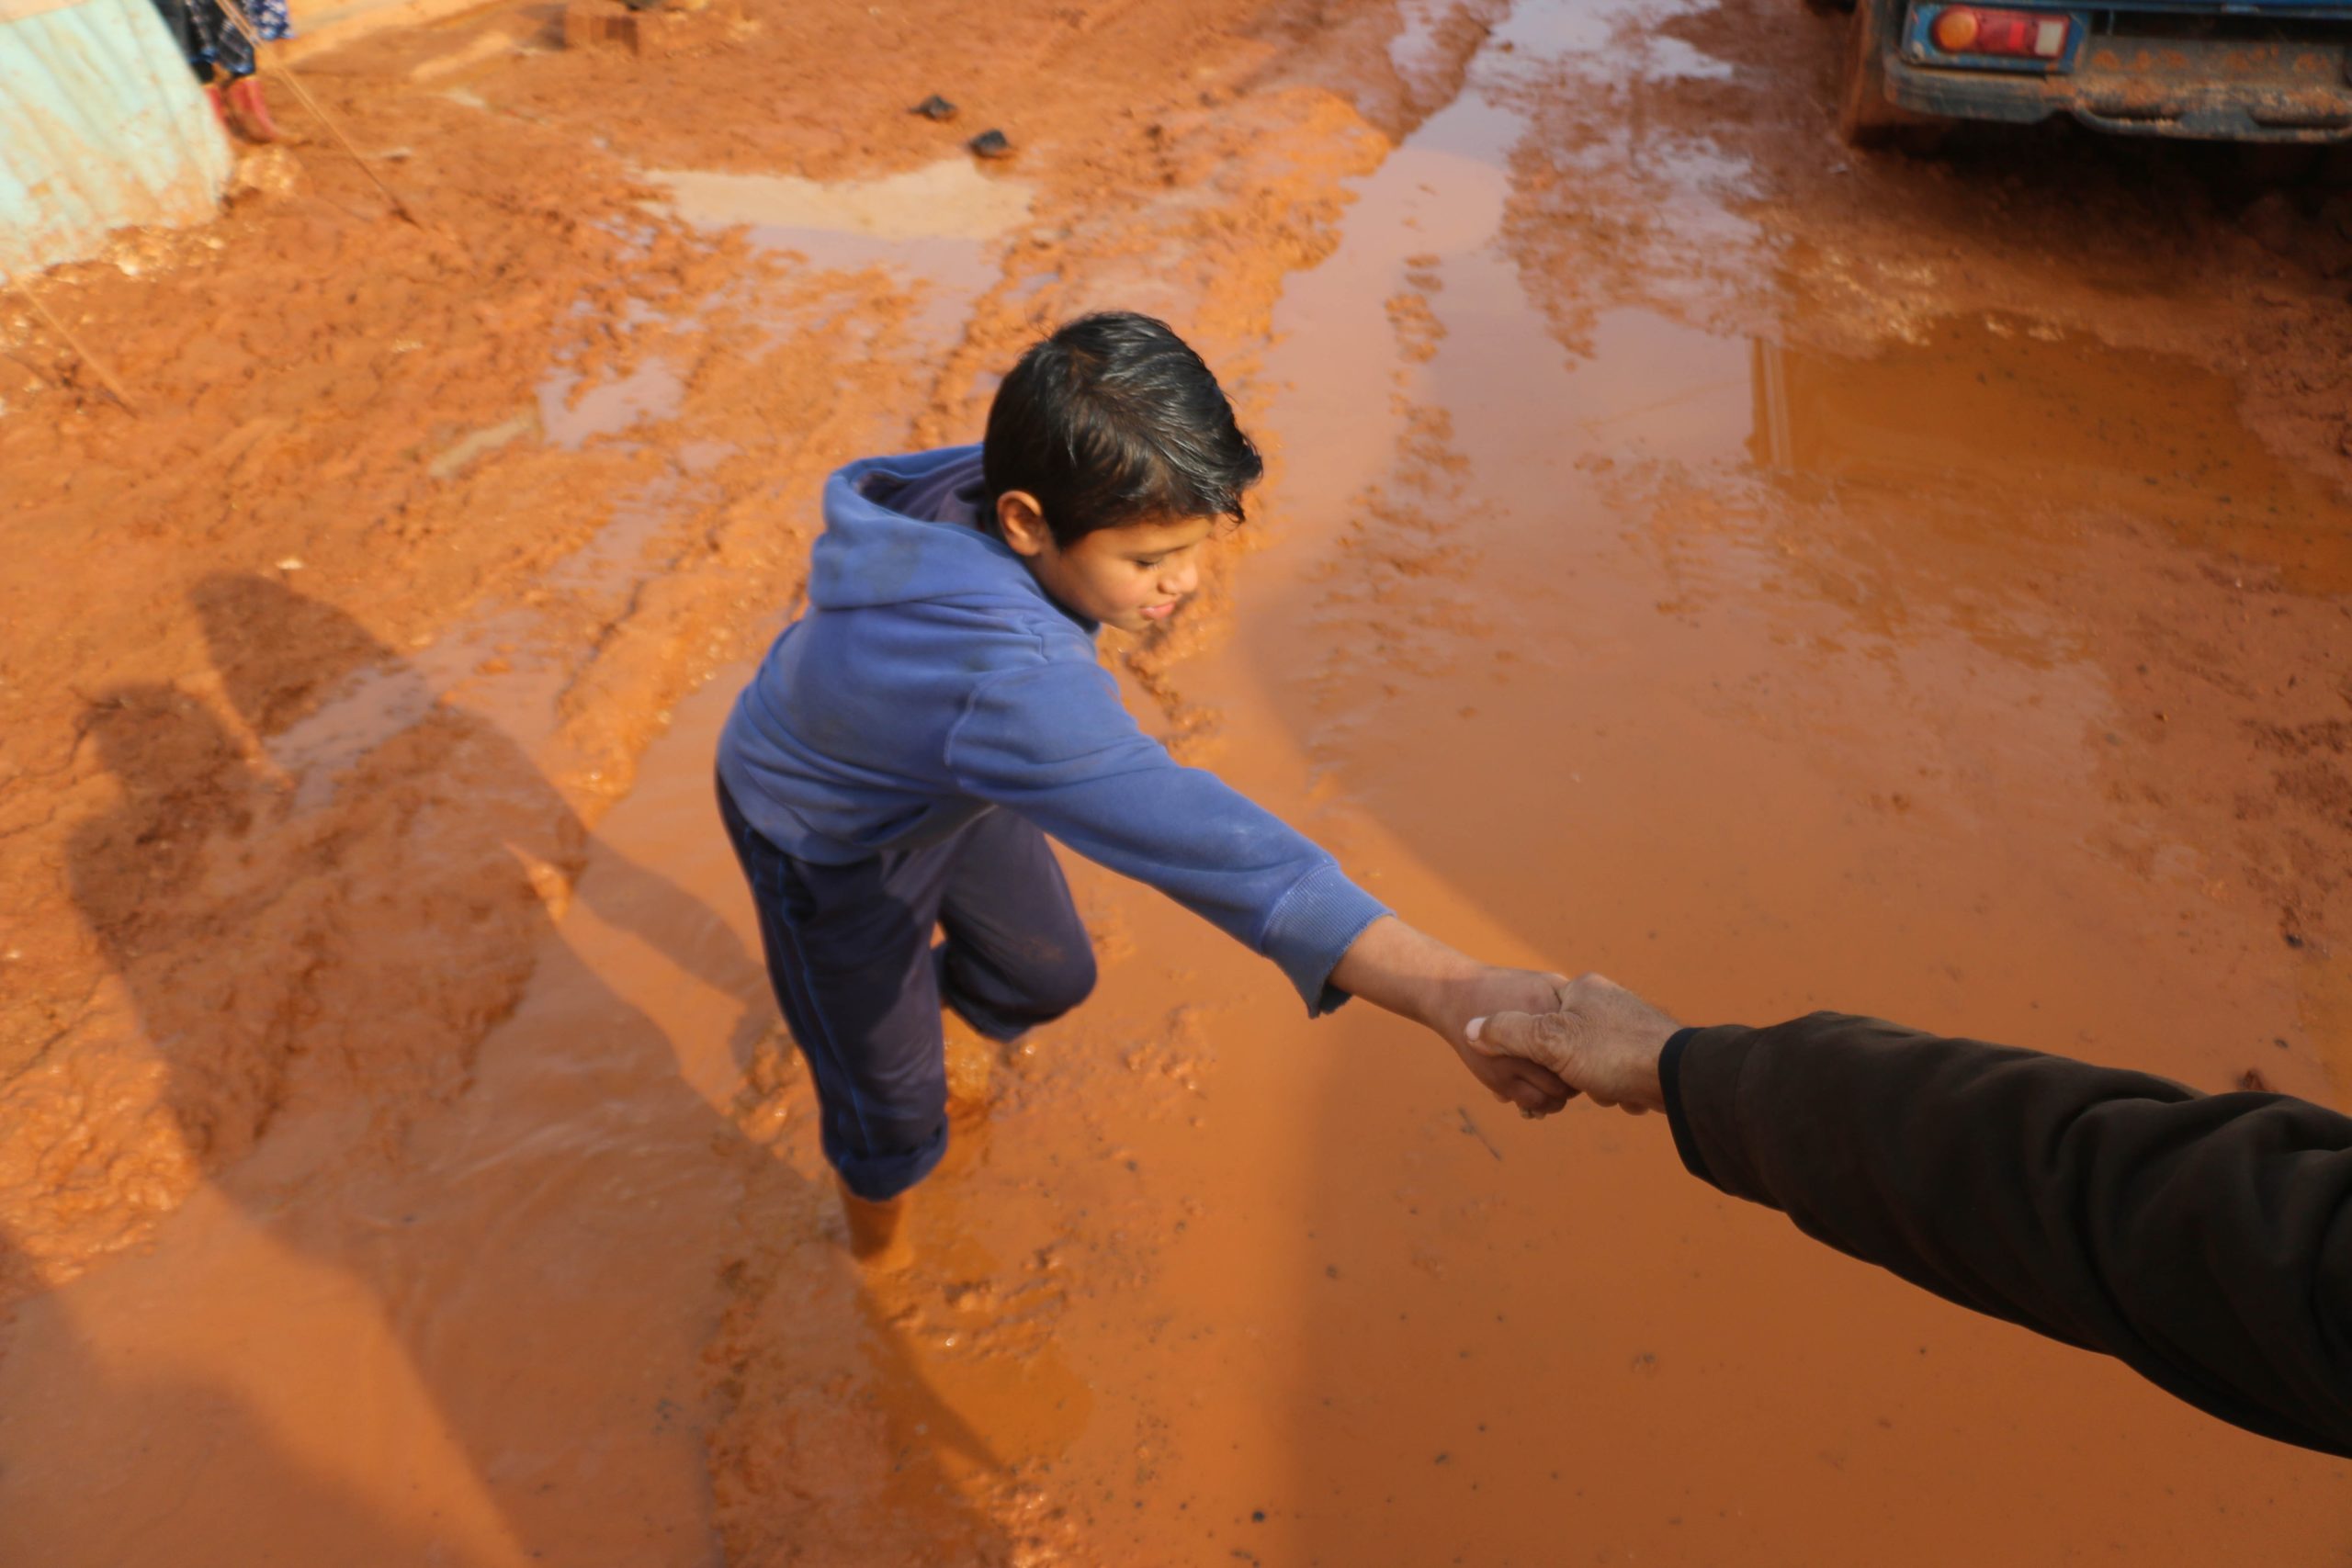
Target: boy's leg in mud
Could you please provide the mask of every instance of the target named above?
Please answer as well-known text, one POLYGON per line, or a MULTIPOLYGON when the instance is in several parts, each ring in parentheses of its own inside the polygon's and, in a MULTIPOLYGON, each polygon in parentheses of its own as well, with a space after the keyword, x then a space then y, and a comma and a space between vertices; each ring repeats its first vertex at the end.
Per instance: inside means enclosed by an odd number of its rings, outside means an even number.
POLYGON ((839 866, 816 865, 788 857, 750 826, 721 787, 720 810, 754 897, 771 982, 782 1014, 809 1068, 820 1104, 821 1145, 842 1184, 854 1252, 872 1262, 902 1262, 904 1194, 934 1168, 945 1150, 948 1130, 940 1002, 931 942, 957 840, 839 866))
MULTIPOLYGON (((1075 908, 1066 879, 1042 831, 1023 818, 1001 808, 985 814, 962 834, 938 917, 944 940, 936 952, 939 990, 945 1004, 978 1035, 1000 1044, 1011 1043, 1031 1029, 1063 1016, 1087 999, 1097 980, 1092 943, 1075 908)), ((955 1032, 950 1029, 951 1075, 956 1075, 955 1032)))

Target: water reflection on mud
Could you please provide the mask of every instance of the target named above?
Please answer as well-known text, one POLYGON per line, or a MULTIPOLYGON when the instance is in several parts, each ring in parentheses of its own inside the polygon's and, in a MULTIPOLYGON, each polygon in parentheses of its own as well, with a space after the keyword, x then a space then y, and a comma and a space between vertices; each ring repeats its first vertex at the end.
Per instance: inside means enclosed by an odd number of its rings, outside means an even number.
POLYGON ((2307 469, 2278 458, 2237 419, 2235 387, 2204 367, 2149 352, 2124 350, 2027 321, 1995 317, 1933 321, 1916 341, 1893 343, 1865 359, 1760 341, 1752 345, 1753 429, 1747 449, 1757 466, 1834 483, 1909 494, 1927 504, 2002 506, 2023 528, 2087 513, 2146 517, 2177 541, 2219 557, 2277 570, 2287 585, 2308 592, 2340 592, 2352 584, 2352 515, 2333 490, 2307 469))

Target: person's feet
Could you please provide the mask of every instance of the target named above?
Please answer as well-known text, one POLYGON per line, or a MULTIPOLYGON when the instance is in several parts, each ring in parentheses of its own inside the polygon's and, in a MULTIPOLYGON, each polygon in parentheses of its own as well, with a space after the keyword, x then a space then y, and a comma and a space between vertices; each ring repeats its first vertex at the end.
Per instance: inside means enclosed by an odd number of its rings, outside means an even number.
POLYGON ((227 87, 226 98, 229 116, 237 130, 246 140, 257 143, 274 142, 277 138, 278 132, 269 111, 259 77, 248 75, 237 79, 227 87))
POLYGON ((904 1269, 912 1259, 911 1235, 907 1222, 912 1195, 904 1193, 885 1201, 863 1199, 837 1182, 848 1231, 850 1253, 871 1271, 892 1272, 904 1269))

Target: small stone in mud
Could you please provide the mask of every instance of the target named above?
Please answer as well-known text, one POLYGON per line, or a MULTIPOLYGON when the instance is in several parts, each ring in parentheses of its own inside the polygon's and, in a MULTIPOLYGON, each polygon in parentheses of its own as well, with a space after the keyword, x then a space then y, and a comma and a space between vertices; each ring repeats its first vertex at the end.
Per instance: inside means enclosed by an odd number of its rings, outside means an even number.
POLYGON ((1012 144, 1001 130, 991 129, 982 132, 971 139, 967 145, 974 154, 984 159, 996 160, 1012 157, 1014 151, 1012 144))
POLYGON ((935 121, 944 122, 954 119, 959 111, 957 106, 934 93, 914 107, 910 112, 935 121))
POLYGON ((968 1312, 985 1310, 995 1303, 995 1292, 989 1281, 983 1280, 954 1283, 944 1288, 942 1294, 946 1304, 952 1309, 968 1312))

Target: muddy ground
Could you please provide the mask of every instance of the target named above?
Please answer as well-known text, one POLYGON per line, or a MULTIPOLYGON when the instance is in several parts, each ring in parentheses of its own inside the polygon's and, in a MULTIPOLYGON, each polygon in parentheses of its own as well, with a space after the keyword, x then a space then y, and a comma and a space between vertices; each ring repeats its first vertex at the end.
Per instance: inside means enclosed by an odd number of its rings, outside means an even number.
POLYGON ((2342 1104, 2352 1095, 2352 204, 2333 172, 2052 130, 1959 136, 1929 158, 1849 153, 1828 133, 1838 24, 1792 1, 786 6, 753 1, 681 22, 660 56, 562 48, 553 7, 505 5, 316 58, 308 79, 425 221, 404 224, 300 108, 220 220, 35 283, 130 389, 131 415, 12 300, 0 302, 0 879, 1 1558, 31 1562, 1757 1562, 2338 1561, 2352 1532, 2352 1471, 2199 1422, 2115 1370, 1917 1298, 1689 1183, 1656 1128, 1598 1116, 1503 1125, 1426 1042, 1358 1010, 1309 1028, 1270 973, 1150 894, 1076 868, 1106 969, 1099 999, 1003 1063, 922 1210, 923 1262, 867 1281, 839 1255, 803 1083, 777 1033, 707 791, 710 739, 745 663, 794 607, 822 473, 861 453, 971 437, 996 373, 1042 323, 1109 304, 1167 315, 1218 366, 1275 461, 1266 500, 1202 599, 1154 641, 1109 649, 1149 724, 1317 833, 1413 918, 1492 957, 1611 972, 1694 1019, 1770 1019, 1823 1004, 2342 1104), (1019 152, 982 167, 959 142, 994 125, 1019 152), (905 112, 934 90, 963 106, 944 127, 905 112))

